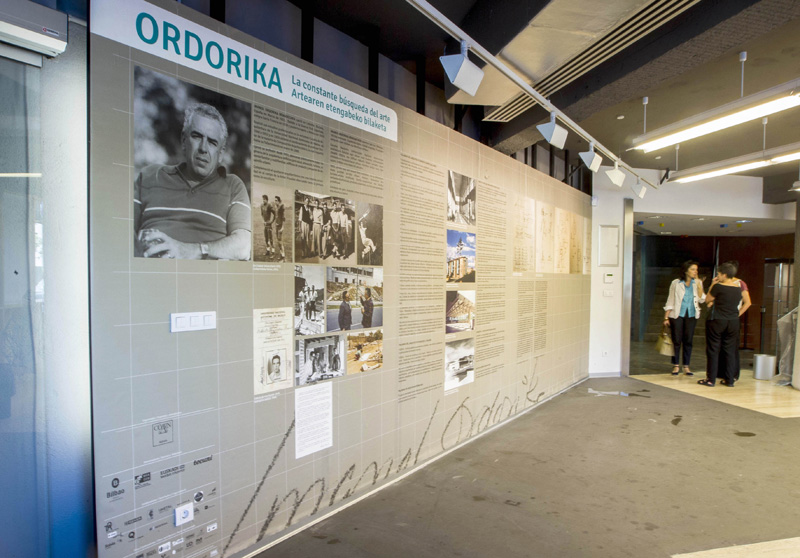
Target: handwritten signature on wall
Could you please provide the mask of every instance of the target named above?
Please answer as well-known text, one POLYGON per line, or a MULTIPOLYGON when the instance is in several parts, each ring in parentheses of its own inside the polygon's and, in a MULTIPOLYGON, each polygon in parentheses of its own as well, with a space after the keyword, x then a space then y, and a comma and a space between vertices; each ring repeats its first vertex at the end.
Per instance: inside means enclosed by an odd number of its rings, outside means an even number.
MULTIPOLYGON (((352 485, 341 493, 346 484, 355 478, 356 465, 352 463, 329 493, 329 482, 323 477, 316 479, 304 490, 293 488, 284 496, 276 496, 254 542, 258 543, 263 539, 278 513, 288 504, 290 509, 284 529, 290 527, 301 505, 315 489, 319 491, 309 516, 313 516, 324 506, 331 507, 348 499, 357 492, 366 478, 368 487, 375 486, 379 481, 388 479, 394 466, 394 473, 398 474, 418 464, 440 403, 436 401, 425 431, 415 451, 410 447, 395 466, 394 458, 387 459, 380 467, 376 461, 369 462, 352 485)), ((446 451, 502 421, 539 402, 544 395, 543 391, 535 395, 539 379, 536 373, 538 365, 538 357, 534 362, 533 371, 522 378, 523 395, 505 396, 500 401, 500 391, 497 392, 491 405, 485 405, 475 414, 468 405, 469 397, 464 398, 445 423, 439 440, 442 451, 446 451)), ((224 558, 252 509, 257 498, 284 450, 287 442, 295 427, 295 421, 291 422, 241 516, 226 543, 222 554, 224 558)))

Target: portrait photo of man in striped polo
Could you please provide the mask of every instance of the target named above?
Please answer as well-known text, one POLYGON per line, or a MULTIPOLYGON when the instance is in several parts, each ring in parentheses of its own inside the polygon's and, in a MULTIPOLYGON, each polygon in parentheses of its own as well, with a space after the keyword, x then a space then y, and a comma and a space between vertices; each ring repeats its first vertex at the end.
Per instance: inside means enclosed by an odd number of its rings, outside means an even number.
POLYGON ((137 99, 134 114, 138 127, 134 146, 141 158, 133 190, 134 256, 152 258, 228 260, 249 260, 251 255, 251 208, 248 187, 243 179, 250 181, 249 171, 239 165, 236 169, 242 177, 229 170, 237 158, 226 154, 235 133, 237 155, 250 146, 242 143, 242 137, 249 139, 249 111, 233 113, 228 106, 236 101, 193 86, 192 90, 177 80, 168 80, 152 71, 140 71, 136 76, 147 86, 137 99), (223 114, 228 114, 236 123, 246 120, 247 129, 233 128, 229 135, 229 124, 223 114), (182 127, 178 138, 178 127, 182 119, 182 127))

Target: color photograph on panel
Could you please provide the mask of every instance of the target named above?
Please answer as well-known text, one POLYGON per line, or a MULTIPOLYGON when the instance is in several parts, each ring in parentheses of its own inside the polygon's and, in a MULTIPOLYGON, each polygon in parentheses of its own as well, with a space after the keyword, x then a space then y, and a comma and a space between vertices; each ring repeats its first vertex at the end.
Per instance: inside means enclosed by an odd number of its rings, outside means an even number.
POLYGON ((334 335, 314 338, 296 339, 295 344, 295 385, 300 386, 310 384, 344 375, 346 371, 344 344, 344 336, 334 335))
POLYGON ((460 174, 453 171, 448 171, 448 184, 447 188, 448 192, 447 221, 459 225, 474 226, 476 223, 476 188, 474 179, 460 174))
POLYGON ((445 348, 445 363, 444 390, 446 391, 474 382, 475 338, 467 338, 446 343, 445 348))
POLYGON ((292 191, 287 188, 267 185, 254 181, 252 189, 253 261, 264 262, 277 262, 292 261, 292 233, 293 229, 292 191))
POLYGON ((134 232, 134 256, 147 258, 249 260, 251 248, 250 171, 251 104, 136 65, 134 72, 134 162, 135 174, 133 202, 134 232))
POLYGON ((354 374, 379 369, 383 366, 383 330, 379 330, 364 331, 347 335, 347 374, 354 374))
POLYGON ((475 312, 476 306, 475 299, 476 291, 459 291, 446 291, 446 333, 455 333, 474 330, 475 324, 475 312))
POLYGON ((447 229, 447 271, 446 280, 450 283, 475 283, 476 240, 476 235, 471 233, 447 229))
POLYGON ((325 268, 321 266, 307 266, 295 265, 295 282, 294 327, 296 335, 315 335, 325 332, 324 307, 324 300, 325 268))
POLYGON ((358 255, 357 260, 359 265, 375 265, 379 266, 383 265, 383 207, 379 205, 362 202, 357 202, 358 227, 357 240, 357 249, 358 255))
POLYGON ((349 267, 327 267, 327 300, 326 307, 328 332, 340 331, 383 326, 383 268, 349 267))
POLYGON ((355 264, 355 239, 354 235, 355 205, 353 201, 336 197, 298 191, 295 194, 295 208, 298 226, 295 230, 296 261, 310 263, 334 262, 355 264))

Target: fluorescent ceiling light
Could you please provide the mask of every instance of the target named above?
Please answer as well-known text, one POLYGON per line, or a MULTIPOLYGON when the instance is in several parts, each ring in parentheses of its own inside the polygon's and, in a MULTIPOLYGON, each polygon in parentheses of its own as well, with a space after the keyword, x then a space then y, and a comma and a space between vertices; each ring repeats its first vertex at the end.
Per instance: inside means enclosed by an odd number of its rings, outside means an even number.
POLYGON ((769 161, 762 161, 764 160, 723 168, 682 178, 676 179, 675 182, 682 183, 688 183, 725 175, 733 174, 767 166, 771 164, 769 161))
POLYGON ((43 174, 39 173, 0 173, 0 178, 41 178, 43 174))
POLYGON ((594 142, 590 142, 589 151, 585 152, 580 152, 579 156, 584 163, 590 171, 595 172, 598 170, 602 162, 602 157, 594 151, 594 142))
POLYGON ((568 131, 556 123, 556 112, 550 112, 550 122, 545 124, 537 125, 537 129, 548 143, 559 149, 562 149, 567 139, 568 131))
POLYGON ((795 107, 800 106, 800 95, 796 91, 798 83, 796 80, 743 98, 638 137, 633 140, 634 148, 647 153, 750 121, 795 107))
POLYGON ((618 161, 615 161, 614 169, 610 169, 605 171, 605 173, 612 183, 618 187, 622 187, 625 180, 625 173, 619 170, 619 166, 618 161))
POLYGON ((461 53, 453 55, 441 56, 440 61, 447 76, 451 83, 458 88, 471 96, 475 95, 484 76, 484 71, 468 59, 469 48, 466 41, 461 41, 461 53))
POLYGON ((672 173, 669 182, 687 183, 725 175, 738 173, 795 160, 800 159, 800 142, 798 142, 738 157, 672 173))

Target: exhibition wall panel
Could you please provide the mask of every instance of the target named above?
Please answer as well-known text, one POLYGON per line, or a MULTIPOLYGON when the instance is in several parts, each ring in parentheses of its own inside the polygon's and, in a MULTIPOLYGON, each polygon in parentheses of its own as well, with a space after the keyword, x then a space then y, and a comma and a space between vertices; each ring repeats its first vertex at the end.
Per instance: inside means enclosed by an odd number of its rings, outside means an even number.
POLYGON ((91 174, 92 364, 97 532, 101 557, 136 557, 176 551, 184 556, 237 556, 264 546, 537 404, 587 376, 591 226, 588 196, 426 118, 173 2, 108 1, 92 4, 91 53, 91 174))

